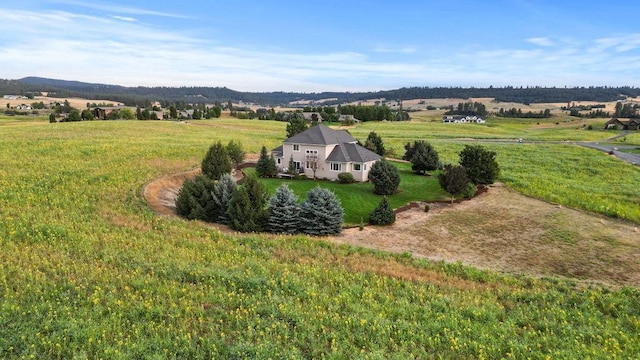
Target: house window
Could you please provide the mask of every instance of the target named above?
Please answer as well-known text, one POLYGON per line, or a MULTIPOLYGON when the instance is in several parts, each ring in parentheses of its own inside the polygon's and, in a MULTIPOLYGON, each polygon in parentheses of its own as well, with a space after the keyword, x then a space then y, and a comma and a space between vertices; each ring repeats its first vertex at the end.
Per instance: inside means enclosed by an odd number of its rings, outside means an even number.
POLYGON ((353 170, 356 171, 361 171, 361 164, 357 163, 354 163, 353 166, 353 170))
POLYGON ((277 165, 281 165, 282 161, 281 162, 282 159, 281 158, 277 158, 276 161, 277 161, 277 165))
POLYGON ((363 171, 366 171, 367 169, 367 164, 363 164, 363 171))
POLYGON ((306 151, 305 149, 306 157, 306 166, 304 166, 308 169, 317 169, 318 167, 318 151, 316 150, 311 150, 307 149, 306 151))
POLYGON ((300 145, 298 144, 294 144, 293 147, 293 151, 297 152, 300 151, 300 145))
POLYGON ((296 170, 300 169, 301 167, 301 162, 297 161, 294 161, 294 166, 296 170))
POLYGON ((331 170, 334 171, 342 171, 342 163, 331 163, 331 170))

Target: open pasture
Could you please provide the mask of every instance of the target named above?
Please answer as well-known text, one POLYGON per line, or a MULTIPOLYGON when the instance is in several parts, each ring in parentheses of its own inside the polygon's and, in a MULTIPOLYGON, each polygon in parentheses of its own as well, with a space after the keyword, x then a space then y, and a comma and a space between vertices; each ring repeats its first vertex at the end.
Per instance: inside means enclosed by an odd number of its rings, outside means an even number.
MULTIPOLYGON (((419 260, 407 254, 394 255, 300 237, 263 236, 258 234, 227 235, 198 223, 153 214, 139 195, 144 184, 158 177, 197 167, 211 142, 239 140, 249 152, 257 152, 262 144, 274 148, 284 137, 284 123, 228 120, 188 123, 130 121, 16 124, 0 120, 0 298, 0 358, 324 358, 427 358, 435 355, 445 358, 632 358, 640 352, 640 291, 631 288, 611 289, 577 287, 569 281, 505 275, 455 264, 419 260)), ((572 155, 577 165, 589 162, 578 158, 596 156, 608 159, 598 166, 598 176, 608 177, 621 169, 637 184, 638 171, 597 152, 559 152, 553 144, 536 151, 515 151, 517 145, 490 144, 498 153, 506 183, 529 182, 542 165, 529 157, 560 157, 572 155), (523 164, 509 164, 510 159, 520 160, 523 164)), ((464 142, 433 141, 445 160, 452 161, 464 142)), ((371 130, 392 132, 383 124, 366 124, 352 131, 365 136, 371 130)), ((410 134, 388 141, 398 153, 410 134)), ((542 170, 563 175, 566 171, 551 168, 542 170)))

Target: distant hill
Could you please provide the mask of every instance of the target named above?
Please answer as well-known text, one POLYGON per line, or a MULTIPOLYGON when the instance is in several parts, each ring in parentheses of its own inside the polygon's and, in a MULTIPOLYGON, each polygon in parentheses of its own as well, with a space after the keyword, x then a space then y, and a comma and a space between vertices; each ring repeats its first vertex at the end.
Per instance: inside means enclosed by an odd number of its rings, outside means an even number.
POLYGON ((630 87, 581 87, 567 88, 523 87, 477 88, 445 87, 412 87, 374 92, 332 92, 310 93, 278 92, 241 92, 223 87, 130 87, 35 77, 27 77, 17 80, 0 80, 0 95, 12 94, 23 95, 30 93, 48 92, 58 97, 80 97, 88 99, 107 99, 133 106, 137 105, 146 106, 155 100, 165 103, 208 103, 233 101, 260 104, 266 106, 287 105, 293 102, 303 100, 317 101, 327 99, 333 99, 322 104, 329 105, 383 98, 390 100, 428 99, 439 98, 494 98, 498 101, 522 103, 568 103, 574 101, 596 101, 605 102, 640 96, 640 88, 630 87))

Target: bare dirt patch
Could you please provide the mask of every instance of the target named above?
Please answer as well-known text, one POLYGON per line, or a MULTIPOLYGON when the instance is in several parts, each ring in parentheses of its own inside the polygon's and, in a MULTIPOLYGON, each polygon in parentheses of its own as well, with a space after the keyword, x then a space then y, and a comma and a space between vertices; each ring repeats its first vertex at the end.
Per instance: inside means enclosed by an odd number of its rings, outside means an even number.
MULTIPOLYGON (((500 185, 495 185, 471 200, 455 204, 439 203, 430 204, 430 210, 424 213, 424 207, 414 207, 398 213, 396 224, 384 227, 367 226, 361 231, 357 228, 345 229, 341 235, 320 239, 334 243, 346 244, 399 253, 409 252, 414 256, 436 261, 457 262, 484 269, 537 276, 555 276, 566 277, 587 282, 617 286, 640 286, 640 233, 636 225, 568 208, 527 197, 500 185)), ((194 170, 161 178, 147 185, 143 191, 143 196, 156 213, 166 215, 175 215, 175 199, 183 181, 196 175, 198 171, 194 170)), ((416 269, 405 269, 408 273, 400 276, 395 266, 391 276, 416 280, 433 274, 411 274, 416 269)), ((351 267, 363 270, 387 272, 379 266, 364 266, 356 264, 347 264, 351 267)), ((228 227, 219 226, 220 231, 229 232, 228 227)))

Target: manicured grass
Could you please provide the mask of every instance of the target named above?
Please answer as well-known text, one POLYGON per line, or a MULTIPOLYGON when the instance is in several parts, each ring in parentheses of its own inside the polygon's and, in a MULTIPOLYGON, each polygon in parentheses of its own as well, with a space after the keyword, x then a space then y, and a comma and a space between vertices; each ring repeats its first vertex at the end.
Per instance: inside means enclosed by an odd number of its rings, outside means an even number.
MULTIPOLYGON (((220 127, 170 122, 123 121, 49 124, 43 121, 33 124, 4 124, 0 132, 0 307, 0 358, 58 359, 63 358, 367 358, 635 358, 640 351, 640 292, 636 289, 608 289, 576 287, 570 282, 502 275, 456 264, 434 263, 402 255, 397 256, 300 237, 250 235, 225 235, 200 223, 153 215, 140 196, 142 186, 155 178, 197 167, 211 142, 237 139, 250 151, 257 152, 262 143, 277 143, 283 136, 285 123, 257 122, 242 122, 243 131, 234 131, 234 122, 222 123, 220 127)), ((553 173, 549 181, 559 181, 562 171, 551 169, 563 159, 574 161, 577 167, 591 163, 592 154, 554 147, 526 148, 492 145, 499 152, 505 177, 526 186, 553 173)), ((598 159, 595 176, 617 180, 618 163, 605 156, 602 162, 598 159)), ((461 144, 442 145, 442 152, 450 159, 461 144)), ((600 185, 585 181, 585 193, 600 185)), ((548 193, 558 189, 539 186, 548 193)), ((570 196, 579 190, 572 186, 570 196)))
MULTIPOLYGON (((369 182, 365 183, 343 184, 337 182, 316 180, 260 179, 272 195, 277 187, 284 183, 299 196, 299 201, 304 201, 307 192, 317 186, 323 187, 332 190, 341 201, 344 211, 344 222, 347 226, 358 224, 362 221, 367 224, 369 215, 382 200, 382 196, 374 194, 373 185, 369 182)), ((394 162, 401 175, 401 181, 398 193, 388 197, 392 208, 399 208, 413 201, 436 201, 450 199, 449 195, 440 187, 436 176, 415 175, 411 170, 410 164, 394 162)))

